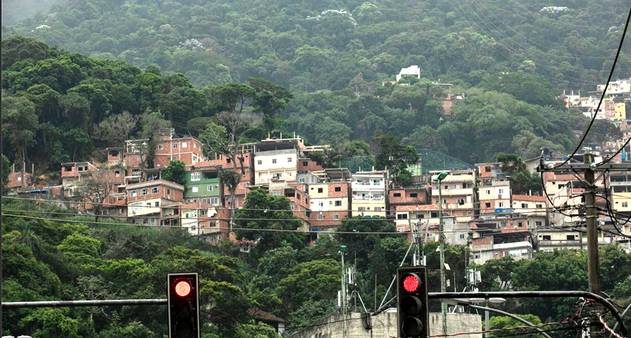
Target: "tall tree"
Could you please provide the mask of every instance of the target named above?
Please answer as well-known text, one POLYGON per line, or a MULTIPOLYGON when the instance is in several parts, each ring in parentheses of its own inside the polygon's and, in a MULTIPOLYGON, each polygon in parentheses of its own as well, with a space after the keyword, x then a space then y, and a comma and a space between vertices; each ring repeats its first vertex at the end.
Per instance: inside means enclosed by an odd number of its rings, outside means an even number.
POLYGON ((135 128, 140 118, 137 116, 131 115, 129 112, 125 111, 120 114, 112 115, 108 116, 95 127, 95 136, 105 144, 111 146, 121 146, 125 140, 129 139, 131 133, 135 128))
POLYGON ((413 147, 408 145, 401 145, 398 140, 394 138, 394 136, 387 134, 383 134, 376 137, 376 140, 379 150, 375 160, 377 169, 388 169, 393 181, 396 186, 404 186, 410 183, 412 176, 407 167, 417 163, 420 158, 413 147))
POLYGON ((16 151, 15 155, 15 162, 20 163, 27 160, 27 148, 32 145, 35 139, 35 135, 39 124, 35 109, 35 105, 31 101, 24 97, 20 96, 7 96, 3 91, 1 100, 2 118, 2 136, 5 142, 8 141, 14 146, 16 151))

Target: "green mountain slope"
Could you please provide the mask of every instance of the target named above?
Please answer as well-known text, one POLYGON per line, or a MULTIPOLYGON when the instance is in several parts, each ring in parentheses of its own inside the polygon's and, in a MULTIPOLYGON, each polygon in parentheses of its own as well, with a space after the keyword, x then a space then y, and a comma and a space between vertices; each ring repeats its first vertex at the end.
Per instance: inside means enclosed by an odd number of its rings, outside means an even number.
MULTIPOLYGON (((399 68, 412 64, 420 64, 426 76, 477 84, 485 74, 530 67, 557 88, 566 87, 593 89, 595 82, 602 81, 614 53, 628 6, 627 0, 588 1, 584 0, 562 0, 552 3, 546 0, 520 1, 465 0, 461 1, 327 1, 251 0, 221 1, 183 0, 167 1, 85 0, 67 0, 52 9, 50 13, 26 21, 13 28, 16 32, 33 35, 49 43, 86 54, 117 57, 140 66, 156 64, 166 70, 182 72, 195 84, 214 84, 244 80, 252 76, 262 77, 284 86, 300 90, 343 89, 360 71, 366 80, 391 79, 399 68), (556 10, 545 6, 566 7, 556 10)), ((620 73, 629 74, 631 58, 627 55, 621 62, 620 73)))

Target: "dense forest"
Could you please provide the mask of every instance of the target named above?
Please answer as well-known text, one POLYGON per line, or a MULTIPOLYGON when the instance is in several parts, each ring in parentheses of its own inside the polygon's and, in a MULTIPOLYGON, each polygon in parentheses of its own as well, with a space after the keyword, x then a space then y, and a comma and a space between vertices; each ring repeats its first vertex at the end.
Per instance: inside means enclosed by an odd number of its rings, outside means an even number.
MULTIPOLYGON (((556 97, 565 88, 593 90, 596 83, 603 82, 620 36, 626 4, 624 0, 596 1, 561 1, 562 10, 543 9, 549 2, 489 1, 384 1, 376 2, 342 1, 291 2, 283 1, 101 1, 61 1, 48 12, 3 28, 4 36, 26 35, 68 50, 96 57, 91 59, 39 45, 38 50, 23 50, 3 62, 3 88, 11 95, 24 97, 27 91, 60 99, 54 111, 73 113, 83 117, 85 137, 75 132, 84 145, 94 139, 90 129, 107 117, 127 111, 134 115, 158 111, 173 122, 179 132, 197 134, 199 123, 217 112, 207 101, 212 88, 230 83, 244 83, 253 78, 263 79, 288 90, 294 98, 277 112, 281 119, 275 128, 288 133, 297 132, 312 143, 342 144, 350 140, 360 140, 373 146, 378 133, 393 133, 399 140, 420 149, 435 149, 470 163, 494 159, 498 151, 517 153, 522 159, 538 155, 543 146, 559 152, 575 144, 575 134, 585 127, 584 117, 563 111, 556 97), (422 78, 408 86, 388 85, 400 68, 415 64, 422 66, 422 78), (445 114, 440 101, 449 94, 465 94, 465 99, 455 105, 452 114, 445 114), (140 70, 116 60, 123 60, 145 70, 140 70), (31 52, 29 60, 17 59, 31 52), (587 26, 584 22, 603 22, 587 26), (50 86, 52 92, 38 85, 50 86)), ((615 74, 623 77, 631 73, 630 53, 623 53, 615 74)), ((65 156, 54 149, 54 161, 65 156)), ((614 130, 604 122, 600 131, 614 130)), ((9 48, 25 48, 14 41, 9 48)), ((41 122, 43 113, 35 107, 41 122)))
MULTIPOLYGON (((555 108, 526 102, 513 95, 479 87, 468 88, 465 101, 454 106, 453 116, 445 116, 437 100, 445 93, 421 81, 409 86, 378 86, 365 95, 351 91, 320 91, 313 93, 294 93, 263 79, 251 78, 242 84, 227 84, 196 87, 183 74, 163 72, 156 66, 149 66, 143 70, 119 60, 92 58, 51 47, 31 38, 12 37, 2 41, 2 94, 4 153, 10 161, 35 163, 39 173, 56 172, 60 162, 96 159, 103 155, 97 151, 107 146, 119 146, 127 138, 148 136, 160 126, 173 126, 179 133, 197 135, 226 107, 225 97, 238 92, 246 96, 249 109, 260 117, 243 136, 243 141, 260 139, 272 131, 299 132, 311 143, 329 143, 335 145, 335 153, 331 158, 348 158, 354 156, 370 156, 375 153, 374 145, 381 134, 395 134, 398 141, 419 149, 430 148, 470 162, 495 159, 497 152, 513 152, 524 158, 538 155, 542 146, 559 151, 575 144, 574 130, 581 129, 586 122, 582 116, 555 108)), ((606 131, 616 131, 608 123, 599 121, 594 128, 606 131)), ((594 132, 592 138, 617 137, 615 132, 594 132)), ((526 96, 532 91, 527 87, 514 89, 526 96)), ((372 88, 367 84, 357 88, 372 88)))

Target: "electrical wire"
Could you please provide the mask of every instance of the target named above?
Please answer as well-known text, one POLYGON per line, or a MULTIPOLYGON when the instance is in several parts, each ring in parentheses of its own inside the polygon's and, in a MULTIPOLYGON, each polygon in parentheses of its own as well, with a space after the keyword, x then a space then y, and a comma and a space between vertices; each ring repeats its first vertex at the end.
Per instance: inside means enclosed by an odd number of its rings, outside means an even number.
POLYGON ((603 101, 607 92, 608 87, 613 75, 619 56, 621 52, 631 16, 631 8, 630 8, 627 16, 624 28, 617 51, 612 65, 609 73, 608 78, 596 109, 591 120, 590 121, 587 128, 583 134, 578 144, 570 156, 560 164, 557 165, 553 168, 558 168, 568 163, 580 149, 586 138, 595 121, 603 101))
POLYGON ((610 333, 610 337, 612 335, 617 338, 625 338, 623 337, 612 330, 603 319, 601 315, 598 315, 599 320, 605 330, 610 333))
POLYGON ((622 152, 627 145, 629 145, 630 141, 631 141, 631 137, 626 140, 626 141, 616 152, 606 159, 595 165, 596 167, 601 166, 609 162, 610 161, 621 152, 622 152))

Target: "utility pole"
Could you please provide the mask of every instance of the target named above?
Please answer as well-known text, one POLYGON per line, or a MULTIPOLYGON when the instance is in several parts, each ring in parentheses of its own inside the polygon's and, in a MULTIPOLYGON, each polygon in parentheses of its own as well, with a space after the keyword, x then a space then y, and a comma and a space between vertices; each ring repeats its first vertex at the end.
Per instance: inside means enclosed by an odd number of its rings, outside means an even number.
POLYGON ((587 235, 588 267, 589 288, 591 292, 599 294, 601 291, 601 286, 599 274, 599 259, 598 244, 597 215, 595 199, 594 170, 590 166, 593 158, 591 154, 585 154, 584 159, 584 163, 588 166, 585 170, 585 178, 587 185, 587 192, 585 196, 586 217, 587 235))
MULTIPOLYGON (((433 181, 437 182, 439 195, 439 234, 440 266, 440 272, 441 292, 446 292, 445 262, 445 257, 444 252, 445 248, 445 244, 444 225, 443 217, 442 184, 442 180, 450 173, 446 172, 440 172, 433 181)), ((442 323, 443 335, 447 335, 447 303, 441 302, 442 323)))
POLYGON ((347 329, 346 316, 347 306, 346 301, 347 303, 346 296, 346 277, 345 270, 344 257, 346 250, 346 246, 344 245, 340 246, 341 261, 342 268, 341 285, 341 308, 343 328, 342 335, 343 338, 347 338, 347 329))

